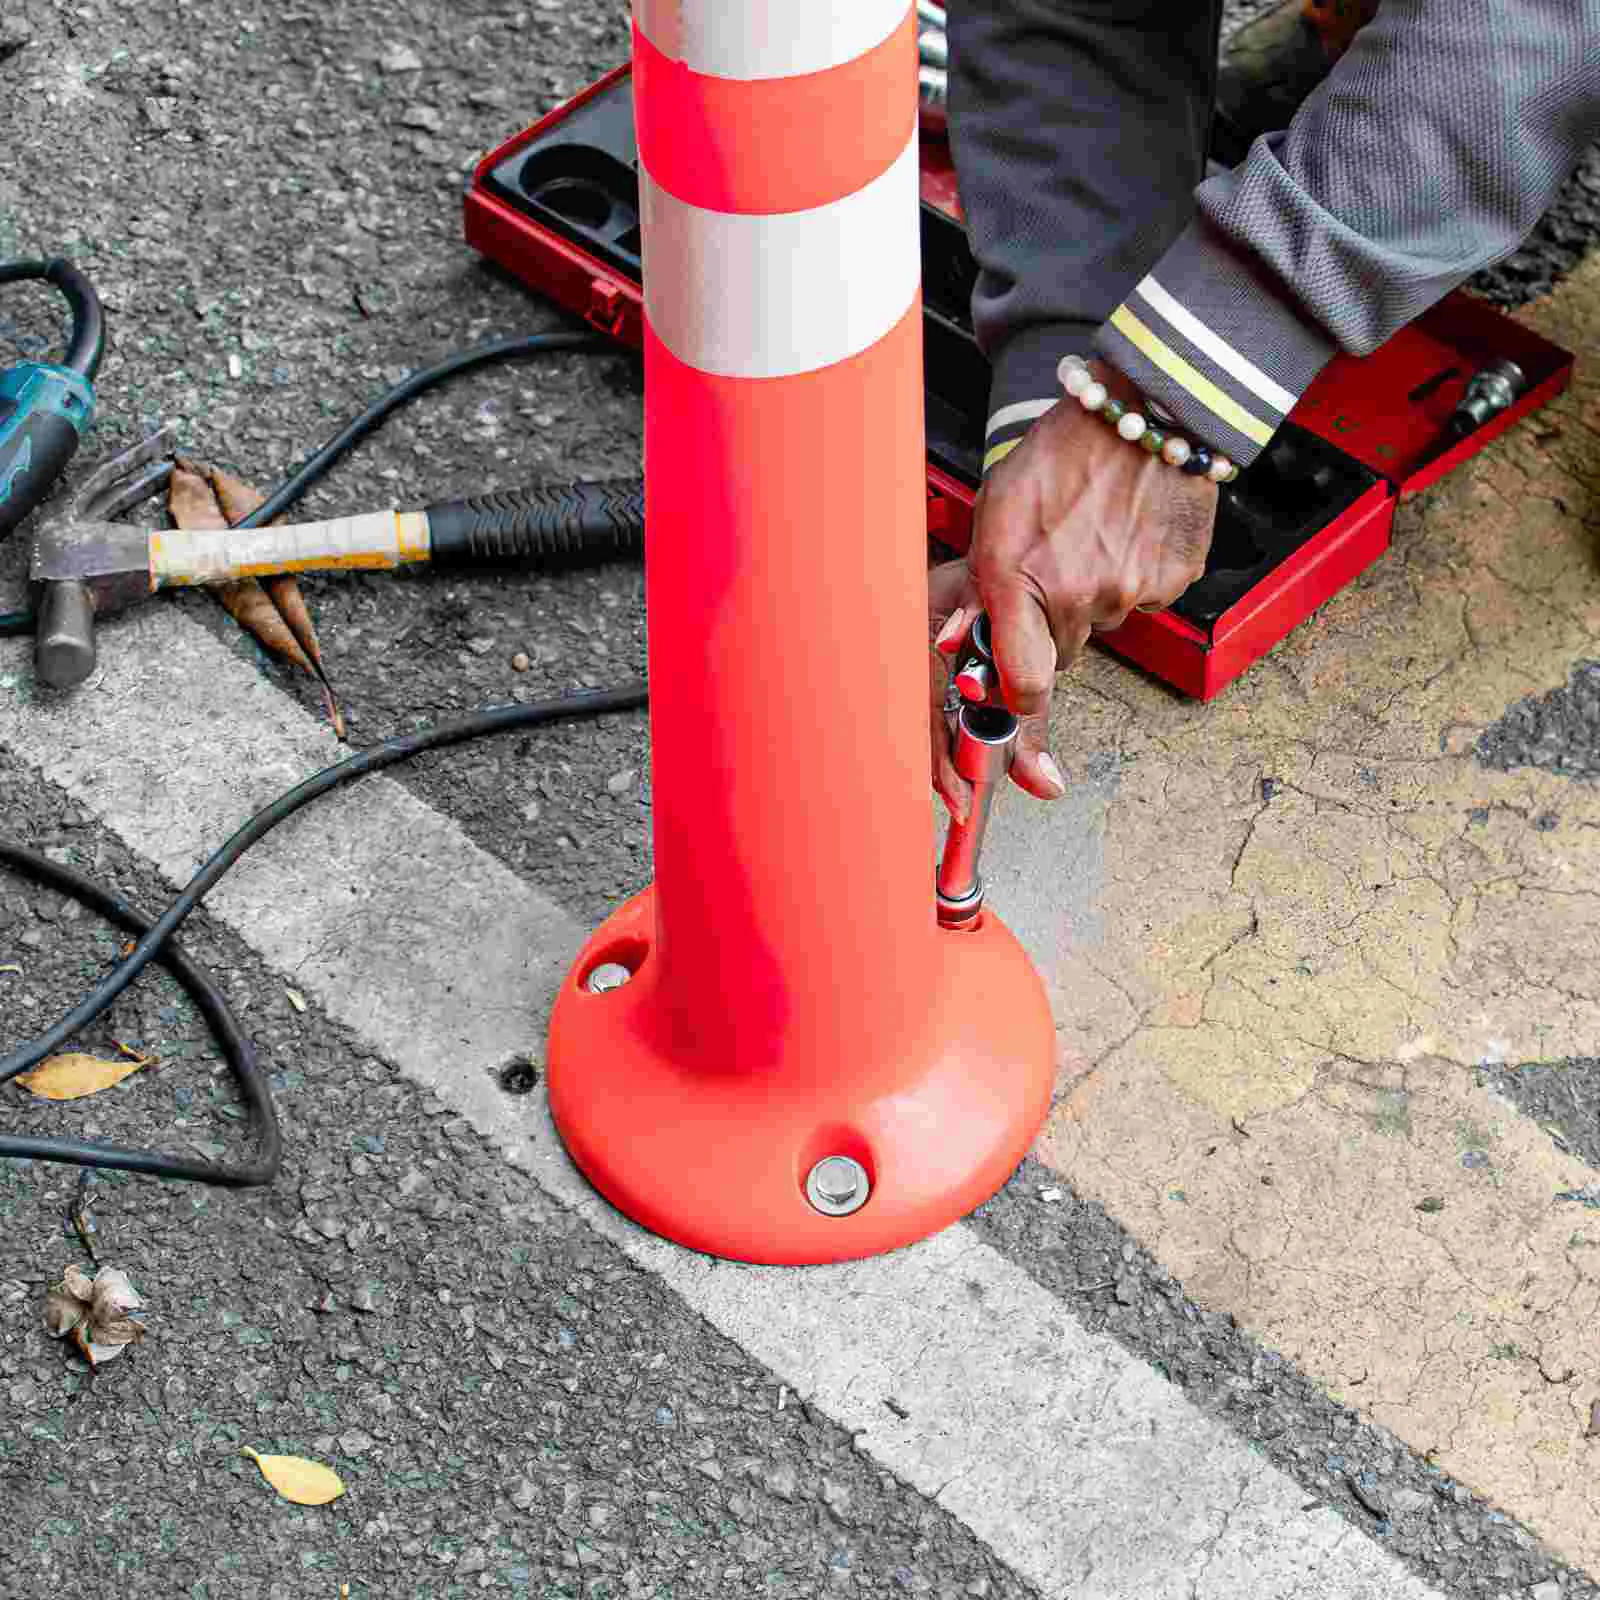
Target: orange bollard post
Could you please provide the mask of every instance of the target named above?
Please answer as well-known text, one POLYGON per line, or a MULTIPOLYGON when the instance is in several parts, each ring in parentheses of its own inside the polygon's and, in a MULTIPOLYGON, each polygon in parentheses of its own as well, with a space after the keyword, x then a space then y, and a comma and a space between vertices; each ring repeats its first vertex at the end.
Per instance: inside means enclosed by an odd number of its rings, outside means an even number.
POLYGON ((1039 978, 1015 939, 988 910, 959 932, 937 925, 927 742, 926 556, 915 19, 912 0, 783 5, 776 0, 635 0, 633 58, 644 258, 646 551, 656 881, 597 930, 564 984, 552 1020, 547 1083, 555 1122, 575 1162, 602 1194, 646 1228, 710 1255, 774 1264, 820 1263, 880 1253, 937 1232, 995 1193, 1025 1153, 1049 1109, 1055 1028, 1039 978))

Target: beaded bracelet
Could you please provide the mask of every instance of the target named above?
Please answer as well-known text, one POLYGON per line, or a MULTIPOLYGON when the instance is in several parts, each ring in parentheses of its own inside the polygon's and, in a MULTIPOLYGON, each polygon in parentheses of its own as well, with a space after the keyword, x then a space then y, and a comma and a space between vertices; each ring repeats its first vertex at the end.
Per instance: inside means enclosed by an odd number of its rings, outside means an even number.
POLYGON ((1110 395, 1105 385, 1095 379, 1083 358, 1070 354, 1059 363, 1057 375, 1065 394, 1077 399, 1085 411, 1097 413, 1126 441, 1141 444, 1147 451, 1192 477, 1204 476, 1217 485, 1230 482, 1239 475, 1240 468, 1224 455, 1198 442, 1189 440, 1174 430, 1164 429, 1110 395))

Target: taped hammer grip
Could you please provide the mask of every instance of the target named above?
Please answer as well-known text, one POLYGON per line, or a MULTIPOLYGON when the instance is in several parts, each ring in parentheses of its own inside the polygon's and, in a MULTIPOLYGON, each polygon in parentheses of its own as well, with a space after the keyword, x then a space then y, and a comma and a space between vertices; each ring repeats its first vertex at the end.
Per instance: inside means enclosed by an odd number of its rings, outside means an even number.
POLYGON ((635 479, 520 489, 440 503, 427 509, 431 561, 437 566, 533 566, 543 568, 571 567, 641 558, 643 553, 644 509, 643 481, 635 479))

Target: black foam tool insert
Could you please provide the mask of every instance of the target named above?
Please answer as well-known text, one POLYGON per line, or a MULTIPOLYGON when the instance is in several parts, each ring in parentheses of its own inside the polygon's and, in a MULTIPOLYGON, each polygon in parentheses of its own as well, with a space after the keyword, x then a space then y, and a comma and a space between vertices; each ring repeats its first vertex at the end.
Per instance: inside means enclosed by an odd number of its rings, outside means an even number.
MULTIPOLYGON (((574 110, 492 169, 485 178, 490 192, 636 285, 641 281, 638 178, 631 84, 626 77, 574 110)), ((1272 571, 1353 505, 1380 477, 1324 439, 1290 422, 1278 430, 1268 448, 1236 481, 1221 490, 1213 542, 1205 574, 1171 609, 1205 631, 1272 571)), ((947 213, 924 203, 921 215, 924 311, 925 420, 929 458, 949 475, 975 489, 980 481, 990 368, 974 337, 969 306, 977 271, 962 225, 947 213)))

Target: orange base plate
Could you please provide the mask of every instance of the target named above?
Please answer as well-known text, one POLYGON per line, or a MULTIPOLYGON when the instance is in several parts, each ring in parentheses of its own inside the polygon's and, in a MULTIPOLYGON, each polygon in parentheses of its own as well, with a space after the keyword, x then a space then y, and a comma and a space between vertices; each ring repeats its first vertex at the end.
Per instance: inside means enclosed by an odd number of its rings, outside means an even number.
POLYGON ((573 1159, 600 1193, 645 1228, 693 1249, 728 1259, 767 1264, 815 1264, 875 1255, 926 1238, 967 1214, 1001 1188, 1031 1146, 1050 1107, 1054 1076, 1055 1030, 1042 983, 1015 936, 987 912, 976 930, 939 934, 928 986, 926 1025, 894 1061, 781 1061, 753 1070, 723 1058, 716 1045, 717 1018, 704 1018, 705 1048, 670 1054, 655 1042, 665 1037, 660 966, 650 955, 656 928, 653 888, 620 907, 588 942, 557 999, 551 1030, 547 1083, 554 1120, 573 1159), (824 1217, 805 1199, 805 1180, 815 1162, 835 1153, 859 1160, 872 1180, 868 1203, 847 1217, 824 1217), (595 967, 618 959, 635 970, 632 982, 594 995, 584 985, 595 967))

